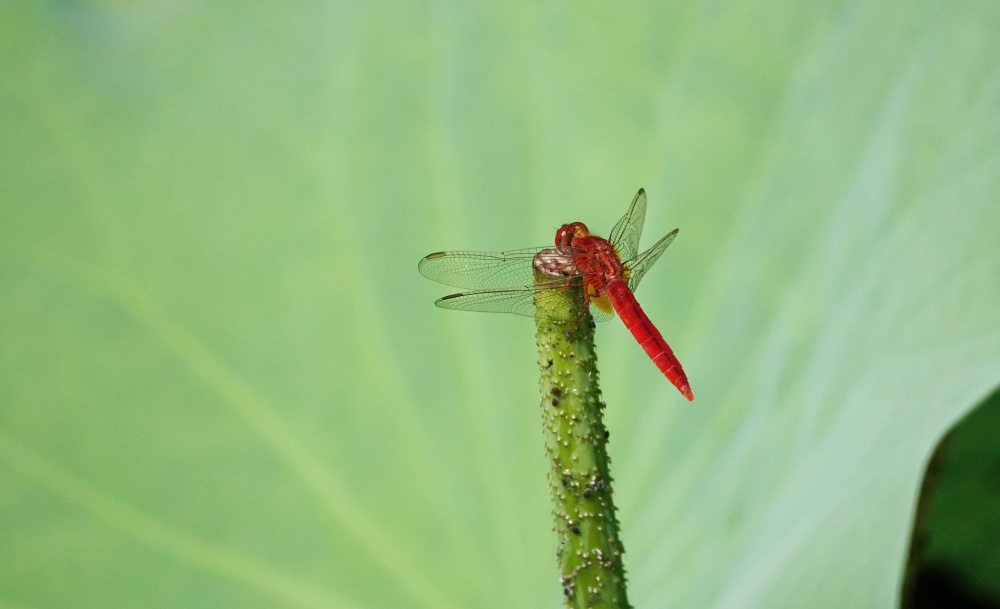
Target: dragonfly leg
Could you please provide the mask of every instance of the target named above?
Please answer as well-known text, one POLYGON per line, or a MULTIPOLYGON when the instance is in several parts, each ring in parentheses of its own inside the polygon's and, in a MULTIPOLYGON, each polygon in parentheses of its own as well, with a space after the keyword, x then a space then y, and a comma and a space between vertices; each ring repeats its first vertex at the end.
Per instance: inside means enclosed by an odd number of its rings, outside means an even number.
POLYGON ((583 306, 580 313, 577 317, 569 331, 565 332, 565 336, 567 340, 571 339, 573 333, 576 329, 579 323, 589 307, 589 302, 590 298, 587 289, 584 287, 583 294, 583 306))

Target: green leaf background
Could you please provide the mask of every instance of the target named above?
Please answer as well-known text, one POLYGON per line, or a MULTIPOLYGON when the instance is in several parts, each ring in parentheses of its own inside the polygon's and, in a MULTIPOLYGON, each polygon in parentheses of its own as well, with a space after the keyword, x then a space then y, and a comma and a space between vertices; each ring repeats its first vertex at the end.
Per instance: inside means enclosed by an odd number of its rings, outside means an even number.
POLYGON ((644 246, 676 226, 682 232, 637 294, 685 365, 698 401, 688 405, 658 373, 617 321, 598 328, 598 346, 632 601, 640 608, 891 607, 896 604, 921 474, 936 440, 1000 382, 1000 7, 993 1, 784 2, 746 1, 604 2, 114 2, 0 2, 0 607, 343 607, 554 607, 560 604, 542 447, 531 322, 521 318, 441 312, 430 303, 449 289, 422 280, 414 265, 428 251, 544 246, 561 223, 578 219, 604 235, 642 185, 650 194, 644 246))

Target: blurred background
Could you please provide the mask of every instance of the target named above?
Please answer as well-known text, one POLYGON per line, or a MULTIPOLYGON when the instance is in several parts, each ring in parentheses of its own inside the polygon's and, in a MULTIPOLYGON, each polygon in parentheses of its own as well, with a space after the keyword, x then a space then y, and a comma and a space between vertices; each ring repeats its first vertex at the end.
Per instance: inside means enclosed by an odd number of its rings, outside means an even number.
MULTIPOLYGON (((542 444, 531 320, 437 310, 432 300, 454 290, 419 277, 415 263, 429 251, 546 246, 559 225, 577 219, 604 236, 642 186, 650 197, 643 247, 675 227, 681 233, 638 290, 639 300, 683 362, 698 401, 690 405, 665 381, 617 321, 598 327, 598 348, 632 603, 639 607, 897 607, 923 471, 943 434, 994 390, 1000 379, 1000 8, 990 1, 802 2, 750 0, 641 2, 218 2, 0 2, 0 607, 344 607, 555 607, 561 605, 542 444)), ((991 537, 963 529, 980 560, 963 582, 980 598, 1000 597, 991 537)), ((956 505, 971 506, 996 533, 996 469, 956 505)), ((1000 444, 990 424, 971 446, 1000 444)), ((960 561, 931 542, 932 558, 960 561)))

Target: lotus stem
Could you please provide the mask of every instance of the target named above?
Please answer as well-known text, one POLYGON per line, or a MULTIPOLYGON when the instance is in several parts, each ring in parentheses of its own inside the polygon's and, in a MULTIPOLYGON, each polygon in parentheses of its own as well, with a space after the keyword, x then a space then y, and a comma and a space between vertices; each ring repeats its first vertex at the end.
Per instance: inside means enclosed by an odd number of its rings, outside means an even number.
MULTIPOLYGON (((598 384, 593 321, 589 312, 585 312, 578 322, 554 321, 555 311, 582 310, 584 306, 583 289, 555 289, 541 292, 545 298, 536 298, 537 343, 539 355, 541 403, 546 453, 550 461, 548 479, 554 504, 555 530, 558 537, 557 554, 565 606, 571 608, 627 609, 626 579, 622 559, 624 551, 612 496, 612 482, 607 446, 609 434, 602 420, 603 403, 598 384)), ((552 276, 536 272, 536 282, 551 281, 552 276)))

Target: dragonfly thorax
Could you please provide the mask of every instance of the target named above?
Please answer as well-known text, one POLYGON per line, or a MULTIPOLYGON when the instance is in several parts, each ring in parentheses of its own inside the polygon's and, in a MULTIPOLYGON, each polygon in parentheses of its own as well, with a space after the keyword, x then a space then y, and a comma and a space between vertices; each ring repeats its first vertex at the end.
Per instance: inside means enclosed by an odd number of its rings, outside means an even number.
POLYGON ((583 236, 572 240, 573 260, 577 270, 585 279, 587 283, 605 285, 609 280, 626 280, 626 271, 614 246, 608 240, 592 235, 583 236))

